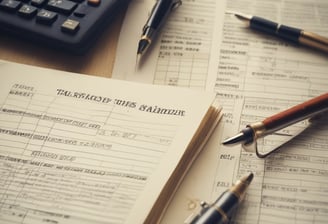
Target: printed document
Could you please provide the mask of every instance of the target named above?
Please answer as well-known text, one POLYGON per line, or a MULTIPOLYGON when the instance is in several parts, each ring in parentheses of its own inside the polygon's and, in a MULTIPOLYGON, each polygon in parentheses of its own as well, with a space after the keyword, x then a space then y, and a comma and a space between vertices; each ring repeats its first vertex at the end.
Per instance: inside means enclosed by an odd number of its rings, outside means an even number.
POLYGON ((0 61, 0 223, 42 224, 47 223, 67 224, 98 223, 126 224, 133 223, 156 223, 188 168, 194 160, 220 117, 220 112, 211 105, 216 97, 214 93, 173 87, 148 85, 52 70, 0 61))
POLYGON ((182 5, 172 11, 157 37, 152 43, 146 53, 137 62, 137 50, 138 42, 141 36, 142 29, 155 2, 154 0, 136 0, 131 2, 126 15, 119 39, 115 62, 112 77, 140 82, 177 86, 181 86, 198 89, 204 89, 208 80, 208 74, 215 74, 216 68, 210 66, 210 60, 216 60, 218 52, 217 51, 218 40, 220 37, 218 31, 221 27, 219 23, 223 18, 224 1, 201 0, 187 1, 182 1, 182 5))
MULTIPOLYGON (((250 30, 230 12, 234 11, 266 18, 282 24, 296 27, 328 37, 328 1, 288 0, 277 1, 271 0, 228 0, 226 1, 212 1, 212 10, 216 10, 216 18, 208 30, 214 32, 209 56, 207 60, 206 88, 217 94, 224 111, 223 123, 219 127, 220 131, 216 132, 186 177, 170 206, 162 223, 182 223, 187 216, 199 210, 199 201, 212 202, 238 179, 249 172, 253 172, 255 176, 244 202, 236 212, 234 223, 325 223, 328 217, 327 205, 328 197, 327 191, 328 155, 328 130, 327 119, 321 119, 319 123, 313 125, 268 159, 259 159, 252 153, 246 153, 240 146, 224 147, 219 143, 226 138, 235 135, 247 124, 260 120, 326 92, 328 88, 328 64, 327 55, 311 48, 296 45, 266 34, 250 30)), ((164 34, 175 29, 176 38, 187 25, 181 23, 174 24, 169 30, 165 27, 149 58, 145 59, 140 69, 152 70, 153 78, 144 79, 144 74, 134 75, 118 63, 113 75, 115 76, 120 71, 127 71, 123 78, 136 81, 158 83, 158 80, 167 80, 162 84, 189 86, 184 84, 180 71, 185 71, 182 60, 189 57, 181 56, 181 61, 171 56, 183 50, 176 50, 166 47, 168 42, 164 34), (172 59, 169 63, 160 63, 169 55, 172 59), (173 62, 176 67, 172 69, 173 62)), ((188 21, 189 17, 185 17, 179 10, 192 15, 194 12, 189 9, 189 4, 198 4, 196 12, 200 12, 208 1, 184 1, 171 20, 188 21), (184 8, 184 2, 188 7, 184 8)), ((270 136, 261 140, 259 144, 274 145, 280 138, 276 136, 270 136)), ((201 50, 194 52, 193 58, 202 58, 201 50)), ((125 51, 120 53, 127 55, 137 53, 125 51)), ((197 34, 189 35, 189 38, 198 38, 197 34)), ((286 133, 290 132, 291 127, 282 131, 286 133)), ((133 23, 127 18, 124 23, 133 23)), ((140 31, 135 32, 137 40, 140 31)), ((193 74, 189 69, 188 74, 193 74)), ((197 31, 197 26, 193 24, 197 31)))

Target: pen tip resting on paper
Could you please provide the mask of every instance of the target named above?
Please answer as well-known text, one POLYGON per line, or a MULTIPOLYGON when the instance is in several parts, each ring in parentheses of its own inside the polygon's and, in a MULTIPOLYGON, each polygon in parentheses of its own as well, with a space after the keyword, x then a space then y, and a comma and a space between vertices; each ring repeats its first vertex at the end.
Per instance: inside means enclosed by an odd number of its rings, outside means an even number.
POLYGON ((149 46, 151 42, 149 38, 144 38, 140 39, 140 40, 138 44, 137 54, 140 55, 142 55, 146 50, 149 46))
POLYGON ((226 139, 221 143, 224 145, 229 145, 239 143, 243 141, 244 141, 244 135, 241 131, 240 133, 232 137, 226 139))
POLYGON ((135 67, 135 71, 137 71, 139 66, 140 60, 140 56, 142 55, 138 54, 137 54, 136 58, 135 67))
POLYGON ((251 15, 247 15, 242 13, 236 12, 230 12, 228 13, 234 14, 235 17, 244 22, 249 26, 250 25, 250 21, 252 18, 252 16, 251 15))
POLYGON ((138 45, 136 60, 135 71, 137 71, 137 70, 140 65, 141 57, 145 52, 151 43, 151 40, 149 38, 145 37, 144 37, 140 39, 138 45))
POLYGON ((254 177, 254 175, 251 171, 249 174, 243 177, 237 181, 236 185, 238 185, 238 183, 242 185, 245 185, 240 189, 241 191, 241 193, 245 193, 246 190, 251 183, 254 177))
POLYGON ((243 200, 243 199, 245 196, 247 188, 248 188, 252 181, 254 177, 254 175, 253 173, 249 173, 249 174, 245 176, 240 179, 231 187, 230 191, 235 193, 239 196, 239 200, 243 200))
POLYGON ((249 175, 244 177, 243 179, 246 183, 250 184, 252 181, 254 177, 254 175, 255 174, 251 173, 249 175))
POLYGON ((221 143, 224 145, 231 145, 243 143, 249 143, 253 141, 254 137, 254 132, 252 128, 248 127, 245 127, 241 132, 234 136, 226 139, 221 143))

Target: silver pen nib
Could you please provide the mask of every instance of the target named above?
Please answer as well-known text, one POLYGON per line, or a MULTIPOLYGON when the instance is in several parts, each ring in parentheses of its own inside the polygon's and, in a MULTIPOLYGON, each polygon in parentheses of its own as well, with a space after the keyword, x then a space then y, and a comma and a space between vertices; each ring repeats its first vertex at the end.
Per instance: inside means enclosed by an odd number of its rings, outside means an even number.
POLYGON ((241 13, 235 13, 234 15, 239 19, 243 21, 247 21, 247 22, 251 20, 253 16, 241 13))
POLYGON ((234 11, 229 11, 229 10, 225 12, 228 14, 232 14, 240 20, 244 22, 249 26, 250 24, 250 20, 251 20, 253 16, 249 15, 234 11))

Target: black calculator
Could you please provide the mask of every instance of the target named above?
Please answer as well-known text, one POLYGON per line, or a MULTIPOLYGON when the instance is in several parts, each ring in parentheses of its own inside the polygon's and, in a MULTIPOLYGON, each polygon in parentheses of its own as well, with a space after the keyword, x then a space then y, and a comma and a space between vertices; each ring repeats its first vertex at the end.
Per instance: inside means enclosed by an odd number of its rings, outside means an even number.
POLYGON ((35 44, 45 44, 52 47, 62 49, 74 53, 84 53, 93 43, 97 38, 100 33, 115 17, 120 8, 124 7, 128 4, 129 0, 0 0, 0 29, 4 32, 27 39, 33 40, 35 44))

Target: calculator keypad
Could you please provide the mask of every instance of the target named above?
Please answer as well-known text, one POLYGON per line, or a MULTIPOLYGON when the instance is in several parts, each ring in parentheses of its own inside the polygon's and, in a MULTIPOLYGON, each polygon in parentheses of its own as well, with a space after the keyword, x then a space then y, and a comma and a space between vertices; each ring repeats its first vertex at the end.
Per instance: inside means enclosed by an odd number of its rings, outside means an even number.
POLYGON ((3 0, 0 4, 0 9, 10 12, 15 12, 19 7, 21 3, 21 2, 13 0, 3 0))
POLYGON ((77 5, 76 3, 71 1, 65 0, 49 0, 49 1, 46 6, 47 9, 58 12, 66 14, 70 14, 75 8, 77 5))
MULTIPOLYGON (((50 25, 57 19, 58 13, 69 15, 77 8, 79 9, 73 14, 79 17, 83 17, 91 6, 97 6, 100 4, 100 0, 87 0, 88 5, 81 4, 84 0, 33 0, 30 1, 26 0, 17 1, 19 0, 0 0, 0 10, 7 11, 7 12, 16 13, 21 16, 25 18, 33 18, 36 14, 36 21, 40 23, 50 25), (44 6, 44 9, 39 7, 44 6), (24 2, 24 4, 21 3, 24 2), (25 3, 31 3, 29 4, 25 3)), ((61 25, 61 30, 66 33, 74 34, 78 29, 78 21, 72 23, 73 19, 66 19, 61 25)))
POLYGON ((21 16, 28 18, 32 18, 37 12, 37 8, 33 6, 24 4, 18 11, 18 14, 21 16))
POLYGON ((91 33, 95 31, 98 26, 102 26, 103 21, 112 16, 117 9, 128 4, 129 0, 0 0, 0 29, 6 29, 15 33, 17 28, 17 34, 22 31, 26 32, 31 39, 37 39, 40 35, 39 39, 48 43, 56 45, 68 46, 72 45, 73 52, 75 45, 80 45, 87 41, 87 39, 93 36, 91 33))
POLYGON ((58 15, 57 14, 57 13, 43 9, 41 9, 38 13, 36 19, 36 21, 43 24, 50 25, 56 20, 58 15))

